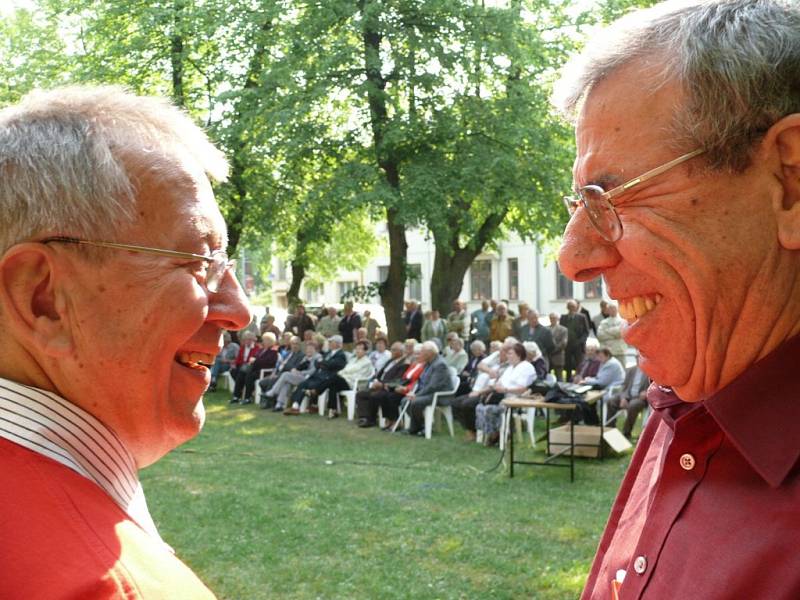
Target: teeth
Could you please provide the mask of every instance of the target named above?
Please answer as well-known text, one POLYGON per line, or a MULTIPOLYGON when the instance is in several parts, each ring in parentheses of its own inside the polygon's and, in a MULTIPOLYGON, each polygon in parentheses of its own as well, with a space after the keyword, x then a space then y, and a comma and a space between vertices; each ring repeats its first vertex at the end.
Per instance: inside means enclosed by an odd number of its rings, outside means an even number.
POLYGON ((621 317, 629 322, 642 317, 656 307, 664 297, 660 294, 656 294, 653 296, 637 296, 624 301, 619 301, 619 313, 621 317))
POLYGON ((180 352, 176 357, 178 362, 186 366, 197 369, 204 369, 208 365, 212 364, 215 356, 204 353, 196 352, 180 352))

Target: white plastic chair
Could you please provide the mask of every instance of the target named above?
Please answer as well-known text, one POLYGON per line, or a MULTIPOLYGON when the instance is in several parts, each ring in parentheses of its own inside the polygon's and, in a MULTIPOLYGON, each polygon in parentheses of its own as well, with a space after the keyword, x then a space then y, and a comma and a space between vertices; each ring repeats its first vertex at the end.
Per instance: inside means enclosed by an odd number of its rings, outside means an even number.
POLYGON ((347 418, 349 421, 353 421, 355 416, 355 397, 357 392, 366 388, 369 382, 375 375, 375 371, 374 368, 367 378, 360 378, 355 380, 352 389, 339 391, 339 396, 344 398, 347 408, 347 418))
MULTIPOLYGON (((522 423, 525 422, 529 435, 531 443, 531 447, 535 447, 535 434, 534 430, 536 414, 536 408, 527 408, 520 411, 520 414, 513 414, 515 430, 518 435, 522 436, 522 423)), ((507 436, 508 428, 511 424, 506 421, 507 412, 505 412, 501 421, 500 440, 500 450, 504 449, 507 436)), ((551 388, 556 385, 557 381, 556 376, 549 372, 544 379, 544 383, 551 388)))
POLYGON ((235 382, 229 370, 221 374, 220 380, 225 383, 225 387, 226 387, 228 391, 233 391, 235 386, 235 382))
POLYGON ((437 410, 443 415, 447 423, 451 437, 454 437, 452 406, 437 406, 439 398, 446 396, 453 397, 458 389, 460 381, 457 373, 454 367, 448 367, 451 378, 451 385, 452 389, 448 391, 442 391, 434 393, 431 404, 425 408, 424 412, 425 426, 425 435, 426 439, 431 439, 434 417, 437 410))

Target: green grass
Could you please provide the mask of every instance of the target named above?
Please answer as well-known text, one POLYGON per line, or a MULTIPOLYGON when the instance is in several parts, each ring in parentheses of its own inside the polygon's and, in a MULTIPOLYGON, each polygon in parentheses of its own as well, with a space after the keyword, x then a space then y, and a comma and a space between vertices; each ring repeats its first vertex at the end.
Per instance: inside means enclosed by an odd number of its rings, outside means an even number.
MULTIPOLYGON (((578 461, 575 483, 570 483, 567 469, 518 467, 510 480, 504 467, 486 474, 498 460, 499 451, 464 442, 459 429, 454 438, 439 430, 431 441, 356 427, 342 418, 332 421, 313 416, 286 417, 253 407, 228 407, 226 394, 218 393, 206 396, 208 421, 202 434, 141 473, 151 511, 163 537, 220 598, 229 599, 381 599, 385 598, 436 599, 573 599, 579 595, 607 515, 629 457, 578 461)), ((522 457, 534 457, 527 444, 522 457)))

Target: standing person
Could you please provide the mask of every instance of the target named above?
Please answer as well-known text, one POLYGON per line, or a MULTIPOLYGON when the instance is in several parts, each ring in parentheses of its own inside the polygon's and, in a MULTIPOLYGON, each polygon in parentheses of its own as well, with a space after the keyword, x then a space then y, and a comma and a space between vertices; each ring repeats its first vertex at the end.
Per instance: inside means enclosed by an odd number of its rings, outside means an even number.
POLYGON ((527 325, 527 316, 530 309, 528 304, 522 301, 518 306, 518 315, 512 319, 512 333, 511 335, 518 339, 520 338, 520 332, 521 328, 527 325))
POLYGON ((362 327, 366 328, 367 335, 367 339, 371 345, 375 344, 377 334, 379 326, 378 321, 371 316, 371 312, 365 309, 364 314, 362 321, 362 327))
POLYGON ((0 514, 4 517, 0 541, 0 598, 211 598, 215 597, 162 540, 149 511, 137 473, 198 433, 204 421, 202 397, 211 380, 209 368, 221 346, 223 330, 239 331, 251 319, 245 297, 226 255, 227 233, 208 178, 223 179, 228 168, 223 156, 185 115, 163 100, 131 95, 115 87, 72 87, 28 94, 19 104, 0 111, 0 326, 3 332, 0 359, 0 514))
POLYGON ((335 307, 331 306, 326 308, 326 314, 318 320, 316 331, 324 336, 326 339, 339 333, 339 326, 340 318, 335 307))
POLYGON ((464 341, 468 340, 469 334, 469 316, 466 311, 466 304, 459 300, 455 300, 453 303, 453 311, 447 315, 447 325, 448 333, 454 333, 464 341))
POLYGON ((358 335, 357 332, 362 326, 360 315, 353 310, 353 303, 348 301, 344 303, 343 314, 338 324, 339 334, 341 337, 344 350, 348 351, 352 350, 358 335))
POLYGON ((626 357, 627 345, 622 338, 622 329, 626 322, 618 316, 618 310, 616 305, 609 304, 606 309, 608 316, 600 322, 597 331, 597 339, 600 344, 609 348, 614 356, 624 367, 626 362, 626 357))
POLYGON ((579 281, 603 275, 610 296, 619 302, 626 342, 639 348, 641 369, 655 381, 646 396, 654 412, 642 434, 612 511, 583 593, 583 599, 608 598, 614 580, 620 598, 796 598, 800 589, 800 513, 797 508, 800 491, 800 383, 795 375, 800 351, 800 4, 792 0, 708 0, 701 2, 666 2, 626 17, 591 44, 561 84, 563 104, 576 114, 575 200, 567 203, 573 211, 558 258, 564 275, 579 281))
POLYGON ((566 328, 568 332, 567 343, 565 350, 565 369, 567 374, 567 378, 571 377, 574 371, 583 359, 586 341, 590 331, 589 320, 579 311, 577 302, 573 299, 566 302, 567 313, 561 316, 560 320, 560 324, 566 328))
POLYGON ((555 374, 557 381, 563 381, 566 379, 564 374, 565 358, 565 351, 568 339, 568 330, 559 323, 559 314, 552 312, 549 315, 550 324, 549 328, 552 333, 554 348, 549 357, 550 369, 555 374))
POLYGON ((309 330, 314 332, 315 328, 314 322, 311 317, 306 312, 304 304, 297 304, 293 314, 288 317, 286 323, 284 331, 292 334, 300 338, 301 340, 305 338, 305 332, 309 330))
POLYGON ((490 340, 503 342, 507 337, 512 336, 513 328, 513 323, 512 319, 508 314, 508 310, 505 303, 501 302, 496 304, 494 312, 494 317, 490 322, 489 326, 490 332, 490 340))
POLYGON ((601 300, 599 304, 600 312, 591 319, 593 326, 593 330, 596 336, 600 325, 603 319, 607 318, 609 314, 608 310, 609 304, 606 300, 601 300))
POLYGON ((261 319, 260 330, 258 335, 262 335, 266 333, 270 333, 276 337, 276 339, 280 339, 281 335, 281 331, 275 324, 275 316, 267 314, 261 319))
POLYGON ((426 320, 423 326, 421 334, 423 342, 431 340, 436 341, 439 346, 440 350, 445 348, 445 340, 447 333, 447 326, 444 320, 440 318, 439 310, 433 309, 430 312, 430 319, 426 320))
POLYGON ((519 340, 524 343, 530 341, 535 342, 541 353, 547 370, 550 368, 549 358, 556 348, 550 328, 546 327, 539 322, 539 312, 530 308, 527 312, 527 320, 525 326, 520 328, 520 332, 519 340))
POLYGON ((471 332, 473 338, 481 341, 486 345, 488 345, 490 341, 489 337, 490 333, 488 324, 489 304, 488 300, 482 300, 481 304, 481 308, 476 310, 471 313, 471 332))
POLYGON ((404 321, 406 325, 406 338, 420 341, 422 337, 423 315, 421 310, 417 301, 412 299, 406 302, 406 309, 404 317, 404 321))
POLYGON ((588 325, 592 335, 596 336, 596 327, 588 309, 581 305, 580 301, 576 300, 572 300, 577 304, 578 312, 584 316, 588 325))

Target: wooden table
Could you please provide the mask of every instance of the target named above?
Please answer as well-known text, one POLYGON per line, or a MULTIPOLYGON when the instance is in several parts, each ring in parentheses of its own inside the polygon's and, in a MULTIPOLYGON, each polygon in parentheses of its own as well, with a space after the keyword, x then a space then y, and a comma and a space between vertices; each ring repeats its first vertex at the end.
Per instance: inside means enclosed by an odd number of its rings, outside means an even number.
MULTIPOLYGON (((574 483, 574 451, 575 447, 573 414, 578 407, 578 403, 547 402, 540 394, 528 397, 522 396, 503 399, 501 403, 506 409, 505 419, 508 424, 506 430, 509 437, 508 445, 509 449, 509 476, 513 478, 515 464, 522 465, 527 465, 561 467, 570 469, 570 481, 574 483), (514 434, 512 420, 513 411, 525 408, 544 410, 546 416, 547 446, 546 453, 548 457, 543 461, 520 461, 514 459, 514 434), (570 442, 566 448, 550 456, 550 409, 566 411, 569 417, 570 442), (569 463, 554 462, 567 453, 568 453, 569 463)), ((598 456, 602 461, 603 455, 603 434, 602 401, 604 392, 600 390, 591 390, 585 394, 583 400, 590 405, 600 402, 600 430, 598 456)))

